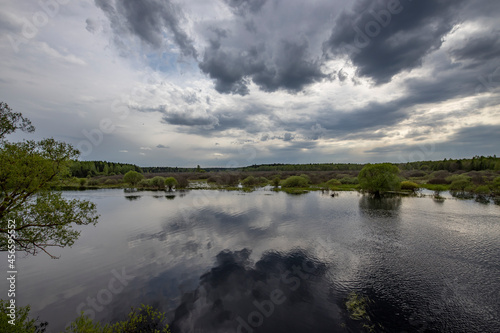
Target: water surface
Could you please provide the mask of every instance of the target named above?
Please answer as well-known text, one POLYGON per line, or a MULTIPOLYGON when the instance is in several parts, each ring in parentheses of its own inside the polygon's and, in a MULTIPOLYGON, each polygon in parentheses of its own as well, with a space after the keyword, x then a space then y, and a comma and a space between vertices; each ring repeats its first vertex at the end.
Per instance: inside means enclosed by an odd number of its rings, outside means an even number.
POLYGON ((82 310, 98 320, 111 321, 124 319, 131 306, 149 304, 165 311, 176 332, 316 332, 359 331, 363 323, 350 319, 344 304, 347 296, 353 292, 370 298, 369 313, 374 331, 403 332, 494 332, 500 325, 500 232, 500 207, 465 200, 406 197, 377 200, 352 192, 340 193, 336 198, 320 191, 297 196, 260 190, 250 193, 202 190, 180 193, 148 192, 125 193, 121 190, 100 190, 81 192, 64 192, 65 197, 91 200, 96 203, 101 217, 96 227, 85 226, 79 239, 73 247, 52 251, 61 258, 54 261, 41 254, 35 257, 18 258, 18 303, 32 305, 32 313, 49 322, 49 332, 58 332, 82 310))

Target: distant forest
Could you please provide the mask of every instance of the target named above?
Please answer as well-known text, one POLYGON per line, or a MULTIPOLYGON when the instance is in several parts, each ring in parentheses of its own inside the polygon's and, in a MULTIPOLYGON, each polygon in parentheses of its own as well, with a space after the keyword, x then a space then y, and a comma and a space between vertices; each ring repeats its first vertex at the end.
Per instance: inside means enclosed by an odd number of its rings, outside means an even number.
MULTIPOLYGON (((131 164, 118 163, 102 161, 74 161, 70 168, 70 175, 74 177, 84 178, 102 175, 103 176, 122 175, 130 171, 136 171, 142 173, 171 173, 194 172, 246 171, 358 171, 362 169, 365 164, 341 163, 289 164, 269 164, 255 165, 239 168, 202 168, 198 166, 194 168, 164 167, 141 167, 131 164)), ((439 161, 425 161, 402 163, 392 163, 402 170, 410 170, 433 171, 445 170, 452 172, 459 170, 467 171, 500 170, 500 159, 495 156, 477 156, 467 159, 446 159, 439 161)))

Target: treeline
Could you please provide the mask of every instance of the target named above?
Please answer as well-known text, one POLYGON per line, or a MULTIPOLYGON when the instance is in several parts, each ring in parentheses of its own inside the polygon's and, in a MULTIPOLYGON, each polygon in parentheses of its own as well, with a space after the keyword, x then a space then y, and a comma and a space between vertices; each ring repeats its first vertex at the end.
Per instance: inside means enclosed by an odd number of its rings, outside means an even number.
POLYGON ((363 168, 364 164, 340 163, 322 163, 316 164, 310 163, 312 164, 272 164, 254 165, 238 169, 244 171, 359 171, 363 168))
POLYGON ((122 175, 130 171, 136 171, 141 173, 144 171, 139 167, 132 164, 121 163, 117 163, 104 161, 73 161, 69 167, 70 171, 70 176, 75 177, 81 178, 92 177, 102 175, 107 176, 118 175, 122 175))
POLYGON ((441 161, 427 161, 411 162, 404 164, 399 164, 398 167, 402 170, 411 170, 434 171, 445 170, 453 173, 454 171, 462 170, 467 172, 472 171, 495 170, 500 170, 500 159, 495 156, 476 156, 470 159, 445 159, 441 161))
MULTIPOLYGON (((108 176, 124 174, 130 171, 136 171, 142 173, 188 173, 238 171, 245 172, 284 172, 307 171, 360 171, 366 164, 346 163, 321 163, 299 164, 283 164, 279 163, 271 164, 253 165, 241 168, 201 168, 199 165, 193 168, 175 167, 141 167, 131 164, 116 163, 103 161, 74 161, 70 168, 71 176, 82 178, 102 175, 108 176)), ((493 170, 500 170, 500 159, 495 156, 476 156, 472 158, 456 159, 446 159, 439 161, 423 161, 403 163, 392 163, 397 166, 402 170, 420 170, 426 172, 445 170, 451 172, 462 170, 466 172, 472 171, 493 170)))

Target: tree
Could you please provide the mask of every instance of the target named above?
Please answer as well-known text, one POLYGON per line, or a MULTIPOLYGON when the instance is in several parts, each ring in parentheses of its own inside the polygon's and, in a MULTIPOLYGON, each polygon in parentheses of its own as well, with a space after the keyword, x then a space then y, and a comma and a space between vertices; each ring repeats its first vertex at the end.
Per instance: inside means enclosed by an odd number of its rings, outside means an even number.
POLYGON ((300 188, 307 187, 308 185, 308 180, 305 178, 301 176, 292 176, 290 177, 289 177, 283 181, 282 186, 284 188, 292 188, 296 187, 300 188))
POLYGON ((178 184, 177 180, 173 177, 167 177, 164 182, 168 189, 168 191, 172 191, 172 189, 173 187, 178 185, 178 184))
POLYGON ((382 164, 368 164, 359 172, 358 178, 361 189, 362 189, 376 196, 379 196, 386 192, 400 189, 399 168, 389 163, 384 163, 382 164))
POLYGON ((126 173, 123 178, 124 182, 128 183, 133 186, 134 186, 141 181, 144 177, 143 175, 135 171, 130 171, 126 173))
POLYGON ((157 188, 158 189, 164 189, 165 187, 165 178, 160 176, 156 176, 150 180, 152 186, 157 188))
POLYGON ((37 142, 29 140, 13 143, 6 141, 5 136, 19 129, 31 133, 34 129, 29 120, 14 112, 4 103, 0 103, 0 109, 0 180, 0 251, 9 251, 9 232, 15 232, 11 240, 16 246, 17 251, 24 251, 34 255, 42 251, 54 258, 46 249, 50 247, 63 247, 73 245, 80 232, 73 229, 73 225, 85 225, 97 223, 96 207, 93 203, 83 200, 69 200, 62 197, 61 193, 50 191, 50 185, 68 174, 68 167, 73 159, 80 153, 69 144, 51 139, 47 139, 37 142))

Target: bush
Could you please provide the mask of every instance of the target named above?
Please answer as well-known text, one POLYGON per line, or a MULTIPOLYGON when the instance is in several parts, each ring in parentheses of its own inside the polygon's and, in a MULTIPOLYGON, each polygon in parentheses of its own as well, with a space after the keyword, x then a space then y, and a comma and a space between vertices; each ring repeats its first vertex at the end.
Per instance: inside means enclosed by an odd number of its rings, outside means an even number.
POLYGON ((301 187, 308 187, 308 180, 305 178, 301 176, 291 176, 284 180, 282 184, 282 187, 286 188, 301 187))
POLYGON ((274 177, 272 181, 272 185, 275 187, 278 187, 280 184, 281 180, 279 176, 275 176, 277 177, 274 177))
POLYGON ((481 195, 489 195, 490 193, 490 189, 489 187, 485 185, 483 185, 476 187, 474 190, 475 193, 481 195))
POLYGON ((88 181, 88 185, 91 186, 95 186, 99 185, 99 181, 96 179, 89 179, 88 181))
POLYGON ((252 176, 249 176, 242 180, 241 183, 243 186, 255 186, 259 184, 258 179, 252 176))
POLYGON ((326 185, 330 188, 342 185, 342 184, 339 180, 335 179, 332 179, 328 181, 327 180, 326 185))
POLYGON ((114 179, 108 179, 103 183, 106 185, 113 185, 118 184, 118 181, 114 179))
POLYGON ((444 178, 435 178, 431 179, 427 182, 428 184, 439 185, 446 185, 451 183, 444 178))
POLYGON ((78 180, 80 181, 79 182, 80 186, 85 186, 86 182, 87 184, 87 179, 83 178, 82 178, 78 180))
POLYGON ((351 185, 359 184, 358 178, 356 177, 344 177, 340 179, 340 182, 343 184, 353 184, 351 185))
POLYGON ((37 325, 37 320, 28 318, 30 306, 20 307, 16 307, 16 317, 14 321, 14 326, 8 322, 12 319, 8 317, 10 302, 6 301, 0 299, 0 332, 23 333, 37 333, 45 331, 46 322, 42 322, 37 325))
POLYGON ((146 179, 144 179, 140 181, 137 185, 140 187, 150 187, 151 185, 150 180, 146 179))
POLYGON ((416 191, 420 186, 417 184, 413 182, 409 181, 404 181, 402 182, 401 183, 401 189, 403 190, 416 191))
POLYGON ((66 328, 65 333, 114 333, 137 332, 141 332, 170 333, 169 327, 166 323, 166 314, 155 310, 150 306, 143 305, 138 309, 134 309, 129 314, 127 320, 115 323, 114 325, 103 325, 98 322, 94 323, 88 316, 81 315, 66 328))
POLYGON ((450 190, 455 191, 459 191, 464 192, 466 189, 469 190, 472 183, 470 182, 470 178, 464 177, 460 178, 462 179, 457 179, 452 182, 450 186, 450 190))
POLYGON ((187 188, 189 186, 189 182, 187 178, 188 177, 183 176, 179 176, 178 178, 177 176, 178 185, 175 187, 180 188, 187 188))
POLYGON ((165 189, 165 178, 160 176, 156 176, 150 180, 150 185, 158 189, 165 189))
POLYGON ((164 185, 166 185, 169 191, 173 191, 172 190, 173 187, 178 185, 178 184, 177 180, 173 177, 169 177, 164 180, 164 185))
POLYGON ((413 170, 415 171, 412 171, 408 173, 408 177, 413 177, 417 178, 420 177, 425 177, 427 175, 426 172, 418 170, 413 170))

